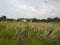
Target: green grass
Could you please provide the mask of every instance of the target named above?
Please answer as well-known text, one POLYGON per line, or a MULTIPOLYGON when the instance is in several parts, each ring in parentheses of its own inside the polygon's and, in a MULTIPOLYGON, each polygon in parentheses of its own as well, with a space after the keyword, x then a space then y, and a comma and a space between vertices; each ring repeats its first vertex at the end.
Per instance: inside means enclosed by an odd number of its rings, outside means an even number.
POLYGON ((26 22, 0 22, 0 45, 60 45, 60 23, 59 22, 57 23, 51 23, 53 22, 49 23, 46 23, 42 22, 38 23, 32 22, 34 23, 26 22))

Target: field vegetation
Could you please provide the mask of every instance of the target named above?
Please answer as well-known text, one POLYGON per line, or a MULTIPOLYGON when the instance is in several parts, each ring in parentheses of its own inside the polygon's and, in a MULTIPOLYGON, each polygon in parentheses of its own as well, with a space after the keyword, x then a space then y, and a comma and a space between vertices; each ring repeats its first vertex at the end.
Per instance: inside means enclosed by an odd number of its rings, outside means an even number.
POLYGON ((37 22, 39 23, 35 22, 0 22, 0 45, 60 45, 60 22, 49 22, 51 23, 43 22, 37 22))

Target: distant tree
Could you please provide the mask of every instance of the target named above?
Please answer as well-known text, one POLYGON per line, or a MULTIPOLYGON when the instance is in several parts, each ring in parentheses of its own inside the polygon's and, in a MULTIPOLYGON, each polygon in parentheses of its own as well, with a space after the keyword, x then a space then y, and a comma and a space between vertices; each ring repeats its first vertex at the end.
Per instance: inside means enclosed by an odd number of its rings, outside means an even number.
POLYGON ((0 21, 2 21, 2 18, 0 16, 0 21))
POLYGON ((6 21, 6 16, 2 16, 1 19, 2 17, 2 21, 6 21))
POLYGON ((38 19, 34 18, 32 20, 33 22, 37 22, 35 21, 38 19))
POLYGON ((1 18, 0 16, 0 21, 6 21, 6 16, 2 16, 1 18))
POLYGON ((51 18, 47 18, 47 22, 53 22, 53 19, 51 18))
POLYGON ((32 21, 35 22, 41 22, 40 19, 33 18, 32 21))
POLYGON ((39 22, 41 20, 34 18, 31 20, 34 22, 39 22))
POLYGON ((17 21, 14 19, 5 19, 8 21, 17 21))
POLYGON ((17 21, 22 21, 22 18, 18 18, 17 21))
POLYGON ((44 19, 41 19, 40 22, 46 22, 48 20, 44 19))
POLYGON ((3 19, 6 19, 6 16, 2 16, 3 19))
POLYGON ((52 19, 54 20, 52 21, 56 22, 60 22, 60 18, 56 17, 52 19))

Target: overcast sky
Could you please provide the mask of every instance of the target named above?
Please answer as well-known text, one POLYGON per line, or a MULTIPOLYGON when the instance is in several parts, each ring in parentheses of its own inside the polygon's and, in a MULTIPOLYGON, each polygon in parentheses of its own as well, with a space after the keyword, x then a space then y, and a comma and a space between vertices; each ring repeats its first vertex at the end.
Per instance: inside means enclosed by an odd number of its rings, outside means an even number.
POLYGON ((0 16, 4 15, 8 17, 9 18, 38 18, 38 19, 52 17, 60 17, 60 0, 0 0, 0 16))

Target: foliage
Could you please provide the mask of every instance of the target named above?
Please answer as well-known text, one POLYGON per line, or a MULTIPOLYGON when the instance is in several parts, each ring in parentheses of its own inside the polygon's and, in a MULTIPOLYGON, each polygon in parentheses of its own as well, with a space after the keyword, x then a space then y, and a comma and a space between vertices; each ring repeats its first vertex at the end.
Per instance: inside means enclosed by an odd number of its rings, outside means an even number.
POLYGON ((0 45, 60 45, 60 23, 58 22, 54 23, 56 22, 52 23, 45 23, 43 22, 41 23, 42 22, 38 23, 33 22, 35 23, 21 22, 0 22, 0 45))
POLYGON ((21 22, 25 22, 22 20, 26 20, 28 22, 60 22, 60 18, 58 17, 51 18, 43 19, 31 18, 33 19, 22 18, 14 19, 10 19, 5 16, 1 16, 3 17, 0 17, 0 21, 12 21, 21 22))

